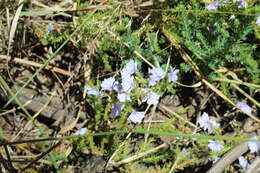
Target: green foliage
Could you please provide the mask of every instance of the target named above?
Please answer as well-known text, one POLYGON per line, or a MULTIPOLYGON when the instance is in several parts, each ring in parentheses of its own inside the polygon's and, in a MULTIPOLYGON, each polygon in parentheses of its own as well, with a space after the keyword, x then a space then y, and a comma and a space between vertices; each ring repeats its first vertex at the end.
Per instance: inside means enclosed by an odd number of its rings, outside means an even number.
POLYGON ((230 14, 225 12, 229 11, 241 13, 245 13, 244 9, 239 9, 233 4, 228 4, 220 5, 218 12, 211 11, 203 12, 203 6, 198 4, 192 7, 192 9, 187 9, 184 5, 180 4, 176 8, 180 10, 177 16, 173 18, 171 13, 165 13, 164 17, 167 22, 166 27, 170 28, 172 32, 177 33, 182 43, 192 54, 192 59, 203 71, 204 75, 208 75, 220 67, 228 67, 233 68, 246 67, 247 75, 250 76, 251 80, 259 81, 259 76, 260 72, 259 67, 259 62, 253 54, 256 46, 251 44, 247 44, 246 40, 253 34, 253 29, 251 23, 255 22, 255 17, 246 14, 244 15, 235 15, 235 18, 231 18, 230 14))
MULTIPOLYGON (((161 67, 168 72, 173 68, 180 67, 180 72, 191 72, 192 68, 177 55, 173 54, 174 49, 169 49, 169 42, 160 32, 162 27, 166 27, 177 36, 183 47, 205 76, 213 80, 218 75, 214 72, 222 66, 229 69, 246 68, 238 76, 254 82, 259 82, 259 60, 256 56, 256 45, 247 43, 257 32, 257 27, 252 25, 256 17, 248 14, 254 14, 257 10, 238 9, 236 3, 224 4, 220 5, 218 11, 211 11, 205 10, 205 5, 202 1, 196 0, 183 1, 171 0, 160 1, 154 0, 153 8, 158 10, 150 11, 151 18, 141 22, 136 18, 123 14, 120 8, 109 8, 93 14, 93 16, 71 40, 74 46, 84 52, 96 49, 92 55, 93 67, 92 79, 96 79, 99 73, 114 72, 114 77, 120 82, 118 70, 122 69, 129 59, 134 59, 137 64, 138 72, 135 76, 136 87, 132 90, 131 102, 126 102, 125 107, 119 117, 113 118, 111 114, 111 108, 113 104, 118 103, 115 92, 104 92, 104 97, 95 96, 87 97, 86 100, 94 110, 93 115, 87 123, 88 130, 92 133, 103 131, 126 130, 130 133, 133 128, 143 126, 129 123, 127 119, 132 110, 144 110, 145 106, 142 102, 144 95, 140 88, 148 88, 149 66, 140 59, 136 52, 140 54, 148 61, 156 67, 161 67), (235 18, 231 18, 232 13, 236 13, 235 18), (170 64, 166 63, 170 57, 170 64)), ((106 158, 117 152, 113 160, 118 161, 148 151, 162 141, 156 136, 150 136, 146 142, 137 138, 135 142, 117 135, 107 137, 99 136, 76 139, 74 143, 78 152, 99 152, 106 158), (119 145, 124 141, 124 145, 119 145)), ((184 138, 177 138, 173 147, 153 153, 125 166, 125 170, 140 162, 154 165, 158 167, 169 170, 173 164, 181 165, 176 170, 180 170, 195 163, 199 163, 199 159, 203 157, 221 155, 229 149, 229 144, 221 152, 210 152, 207 146, 209 140, 199 139, 188 143, 192 149, 183 154, 181 148, 186 148, 184 138), (195 158, 192 162, 186 163, 191 157, 195 158), (163 162, 163 166, 159 165, 163 162)), ((190 129, 188 125, 180 125, 177 117, 171 117, 163 123, 151 124, 152 129, 158 132, 172 131, 176 124, 174 131, 184 133, 186 129, 190 129)), ((41 38, 42 45, 59 45, 65 41, 74 30, 69 27, 59 32, 55 31, 41 38)), ((176 84, 168 82, 165 77, 153 87, 152 91, 162 95, 166 93, 176 94, 176 84)), ((50 160, 58 171, 59 165, 55 162, 65 159, 65 155, 50 153, 50 160)), ((230 85, 222 82, 220 86, 225 95, 231 97, 230 85)), ((88 16, 78 12, 79 17, 76 21, 76 25, 81 23, 88 16)), ((99 81, 90 81, 92 87, 98 86, 103 79, 103 75, 99 81)), ((183 114, 187 112, 190 106, 186 106, 179 114, 183 114)), ((80 3, 80 7, 85 7, 89 2, 80 3)), ((215 130, 214 135, 221 135, 221 131, 215 130)))

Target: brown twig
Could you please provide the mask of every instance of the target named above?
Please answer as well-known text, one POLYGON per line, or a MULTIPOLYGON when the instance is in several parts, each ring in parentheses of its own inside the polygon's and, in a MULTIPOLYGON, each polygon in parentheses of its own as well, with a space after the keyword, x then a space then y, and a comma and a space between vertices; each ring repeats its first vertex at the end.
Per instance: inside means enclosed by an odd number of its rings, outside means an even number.
MULTIPOLYGON (((41 67, 42 65, 42 64, 27 60, 18 58, 12 58, 9 56, 4 55, 0 55, 0 59, 4 59, 10 61, 14 61, 16 63, 32 66, 37 67, 41 67)), ((73 73, 59 68, 48 65, 45 68, 45 69, 50 70, 54 72, 56 72, 67 76, 71 76, 69 77, 73 76, 73 73)))
POLYGON ((20 171, 19 173, 21 173, 25 171, 25 170, 29 168, 38 161, 46 155, 52 150, 61 144, 61 141, 58 142, 58 143, 51 147, 46 151, 44 152, 34 160, 31 162, 21 170, 20 171))

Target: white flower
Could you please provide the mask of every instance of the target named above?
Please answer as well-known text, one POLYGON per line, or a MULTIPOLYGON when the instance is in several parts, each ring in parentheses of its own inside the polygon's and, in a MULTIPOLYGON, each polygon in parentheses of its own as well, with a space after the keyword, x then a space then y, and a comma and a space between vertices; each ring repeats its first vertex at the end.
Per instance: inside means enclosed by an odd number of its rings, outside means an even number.
POLYGON ((145 112, 141 112, 133 111, 128 118, 128 119, 134 123, 141 123, 143 118, 144 118, 145 112))
POLYGON ((229 19, 231 20, 235 18, 235 15, 231 15, 229 19))
POLYGON ((260 25, 260 16, 258 16, 256 22, 257 25, 260 25))

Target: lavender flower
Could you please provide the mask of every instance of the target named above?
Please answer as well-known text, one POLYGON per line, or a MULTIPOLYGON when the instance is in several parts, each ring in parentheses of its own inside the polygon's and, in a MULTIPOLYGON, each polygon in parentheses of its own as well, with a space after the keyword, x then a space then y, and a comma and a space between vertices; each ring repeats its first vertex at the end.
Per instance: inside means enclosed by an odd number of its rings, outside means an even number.
POLYGON ((246 169, 249 165, 248 161, 244 158, 246 157, 241 156, 237 159, 239 160, 239 164, 243 167, 242 168, 246 169))
POLYGON ((84 89, 87 90, 88 95, 91 95, 98 96, 102 95, 99 91, 86 85, 85 84, 84 89))
POLYGON ((130 95, 126 93, 121 93, 120 95, 119 93, 117 97, 120 102, 132 101, 131 100, 130 95))
POLYGON ((234 1, 238 2, 238 8, 246 8, 248 4, 247 3, 245 0, 236 0, 234 1))
POLYGON ((154 105, 158 103, 160 96, 160 95, 154 92, 149 92, 145 97, 143 101, 143 102, 147 102, 147 104, 152 105, 153 104, 154 105))
POLYGON ((154 69, 149 69, 149 73, 151 73, 150 77, 149 78, 149 85, 152 86, 153 86, 164 77, 164 70, 161 68, 152 68, 154 69))
MULTIPOLYGON (((256 152, 258 152, 260 149, 260 142, 250 141, 246 144, 248 144, 248 147, 251 153, 256 152)), ((255 140, 259 139, 255 136, 250 138, 251 139, 257 139, 255 140)))
POLYGON ((223 145, 219 144, 218 142, 213 140, 209 140, 209 142, 208 147, 213 151, 219 151, 223 149, 224 148, 223 145))
POLYGON ((219 1, 216 2, 211 4, 205 7, 207 10, 216 10, 217 9, 219 4, 221 4, 221 2, 219 1))
POLYGON ((113 104, 111 109, 111 113, 114 118, 119 116, 123 110, 125 106, 125 104, 113 104))
POLYGON ((177 73, 179 73, 179 69, 172 69, 168 75, 168 80, 169 82, 173 82, 177 81, 178 78, 177 73))
POLYGON ((244 113, 251 114, 252 114, 252 108, 245 103, 241 102, 238 102, 236 105, 237 107, 241 109, 244 113))
POLYGON ((146 93, 147 93, 152 89, 148 88, 143 88, 142 87, 141 92, 146 93))
POLYGON ((200 127, 204 129, 204 130, 208 130, 208 132, 210 132, 214 129, 219 127, 219 124, 217 123, 213 120, 209 118, 208 114, 204 112, 201 117, 199 117, 198 121, 200 125, 200 127))
POLYGON ((133 89, 135 85, 134 84, 134 77, 129 75, 125 76, 124 76, 122 80, 122 91, 129 92, 133 89))
POLYGON ((137 63, 135 61, 131 59, 125 66, 121 71, 121 74, 122 78, 127 77, 125 76, 129 76, 137 72, 137 63))
POLYGON ((52 23, 49 23, 47 27, 47 30, 46 35, 50 34, 54 29, 54 27, 52 23))
POLYGON ((121 92, 123 89, 122 85, 117 81, 115 82, 114 83, 113 89, 117 92, 121 92))
POLYGON ((87 129, 88 128, 82 128, 80 129, 73 134, 75 135, 82 135, 86 133, 87 129))
POLYGON ((112 77, 108 78, 104 79, 104 80, 101 84, 102 90, 104 90, 111 91, 114 87, 116 83, 114 82, 116 82, 114 77, 112 77))
POLYGON ((134 123, 141 123, 143 118, 144 118, 145 112, 141 112, 133 111, 128 118, 128 119, 134 123))

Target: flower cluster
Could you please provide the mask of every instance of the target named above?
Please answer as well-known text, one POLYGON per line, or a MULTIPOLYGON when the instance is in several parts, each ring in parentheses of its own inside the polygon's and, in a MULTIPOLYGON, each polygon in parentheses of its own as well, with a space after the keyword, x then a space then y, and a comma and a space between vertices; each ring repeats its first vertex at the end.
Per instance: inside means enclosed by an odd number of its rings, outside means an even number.
MULTIPOLYGON (((209 6, 204 7, 208 10, 216 10, 218 7, 222 2, 221 1, 217 1, 213 3, 208 5, 209 6)), ((246 8, 248 5, 246 1, 244 0, 235 0, 238 4, 238 8, 246 8)), ((223 3, 229 3, 227 1, 223 3)))
MULTIPOLYGON (((114 118, 120 116, 121 112, 124 110, 126 102, 131 102, 132 93, 131 93, 133 89, 137 86, 135 83, 135 77, 134 75, 138 72, 137 67, 137 63, 132 59, 120 70, 121 80, 117 81, 115 77, 111 77, 104 79, 101 83, 101 91, 106 92, 106 91, 111 92, 115 91, 117 93, 117 97, 118 102, 112 105, 111 114, 114 118)), ((166 76, 166 72, 161 68, 155 68, 149 69, 149 73, 148 86, 154 86, 161 80, 166 76)), ((140 90, 145 94, 145 97, 141 100, 149 105, 154 105, 158 104, 161 95, 155 92, 154 92, 152 88, 141 88, 140 90)), ((141 112, 133 111, 128 118, 128 119, 134 123, 140 123, 144 117, 145 113, 141 112)), ((174 82, 178 79, 177 75, 179 71, 178 69, 172 69, 168 74, 168 82, 174 82)), ((84 87, 87 92, 89 96, 104 96, 101 92, 95 89, 88 86, 84 87)))

